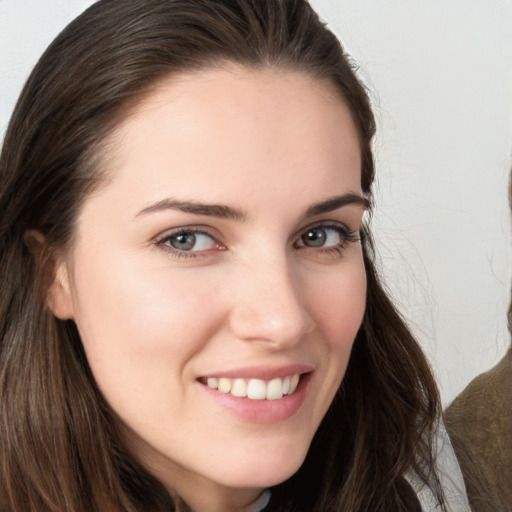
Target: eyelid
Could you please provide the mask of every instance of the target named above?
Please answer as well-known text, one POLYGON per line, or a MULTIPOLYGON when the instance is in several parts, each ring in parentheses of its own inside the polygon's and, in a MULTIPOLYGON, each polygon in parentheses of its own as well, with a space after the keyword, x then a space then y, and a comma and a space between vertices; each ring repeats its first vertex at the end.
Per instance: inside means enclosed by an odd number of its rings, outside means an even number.
POLYGON ((322 261, 327 260, 338 260, 344 256, 345 252, 351 244, 357 243, 362 241, 362 227, 360 226, 352 230, 344 223, 337 221, 321 221, 309 225, 302 229, 296 236, 293 243, 293 247, 301 253, 315 257, 321 258, 322 261), (336 231, 340 239, 338 243, 332 245, 310 246, 302 242, 302 238, 309 230, 320 229, 336 231))
POLYGON ((297 240, 304 234, 309 230, 316 228, 333 228, 342 231, 346 235, 353 235, 357 234, 360 235, 361 229, 359 226, 355 229, 350 228, 344 223, 339 221, 327 220, 323 220, 325 221, 320 221, 309 224, 300 230, 294 238, 297 240))
POLYGON ((203 234, 211 237, 215 239, 217 237, 212 232, 212 230, 204 226, 186 225, 188 226, 181 226, 174 228, 167 229, 163 231, 154 237, 155 242, 161 241, 166 239, 172 236, 175 236, 181 233, 186 233, 203 234))
POLYGON ((161 247, 177 257, 185 257, 192 258, 199 257, 203 254, 217 250, 225 250, 225 244, 219 240, 221 238, 216 231, 211 228, 203 226, 192 226, 188 225, 169 229, 162 232, 154 238, 152 244, 158 247, 161 247), (184 233, 198 234, 210 237, 217 248, 209 250, 211 249, 185 251, 177 249, 165 244, 170 238, 184 233))

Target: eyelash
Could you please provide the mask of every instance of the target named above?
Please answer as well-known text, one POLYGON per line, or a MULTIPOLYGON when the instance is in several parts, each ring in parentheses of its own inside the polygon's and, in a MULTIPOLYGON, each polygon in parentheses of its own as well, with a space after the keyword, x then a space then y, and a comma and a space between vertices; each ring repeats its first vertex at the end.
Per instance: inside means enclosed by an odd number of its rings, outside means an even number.
POLYGON ((223 245, 217 241, 214 235, 207 230, 193 227, 183 227, 185 228, 180 228, 167 232, 155 240, 155 245, 162 248, 170 253, 175 259, 184 259, 204 257, 210 250, 190 251, 180 250, 175 248, 170 245, 170 241, 181 235, 203 235, 212 239, 212 243, 217 246, 216 249, 221 251, 226 249, 223 245))
MULTIPOLYGON (((320 222, 309 226, 301 230, 297 236, 293 245, 298 250, 304 250, 311 251, 335 258, 341 256, 347 248, 349 244, 358 242, 362 240, 362 234, 359 229, 355 230, 349 230, 345 225, 329 222, 324 223, 320 222), (340 243, 332 246, 326 246, 313 247, 305 245, 297 245, 307 233, 317 229, 328 231, 333 231, 337 233, 340 238, 340 243)), ((218 242, 213 234, 207 230, 194 227, 183 227, 167 232, 155 240, 154 245, 163 249, 170 253, 174 259, 192 259, 206 257, 211 250, 218 251, 226 250, 225 246, 218 242), (203 235, 212 239, 212 242, 216 247, 212 249, 190 251, 177 249, 170 245, 170 241, 181 235, 203 235)))
POLYGON ((294 244, 295 247, 301 250, 313 251, 317 253, 319 252, 323 255, 335 257, 342 256, 349 244, 360 242, 362 238, 360 229, 352 230, 348 229, 345 225, 336 223, 328 222, 323 223, 321 222, 309 226, 302 230, 297 237, 297 240, 294 244), (309 232, 311 232, 318 229, 336 232, 340 239, 338 244, 331 246, 321 246, 316 248, 304 245, 297 246, 296 244, 309 232))

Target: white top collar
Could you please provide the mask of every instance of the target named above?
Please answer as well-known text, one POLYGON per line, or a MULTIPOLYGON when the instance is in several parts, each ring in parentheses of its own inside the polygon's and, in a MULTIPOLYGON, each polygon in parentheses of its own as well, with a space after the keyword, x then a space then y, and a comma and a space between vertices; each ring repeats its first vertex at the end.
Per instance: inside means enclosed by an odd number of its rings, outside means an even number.
POLYGON ((251 504, 246 510, 245 512, 259 512, 263 511, 265 507, 266 507, 270 500, 271 494, 270 490, 266 489, 268 490, 263 491, 256 501, 251 504))

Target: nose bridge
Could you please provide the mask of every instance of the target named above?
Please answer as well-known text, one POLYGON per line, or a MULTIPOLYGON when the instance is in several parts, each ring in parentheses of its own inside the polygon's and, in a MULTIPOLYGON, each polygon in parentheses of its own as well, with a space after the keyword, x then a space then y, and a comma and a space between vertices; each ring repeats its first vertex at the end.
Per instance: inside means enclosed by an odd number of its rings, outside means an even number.
POLYGON ((289 346, 295 344, 302 336, 313 328, 313 320, 309 314, 305 303, 301 284, 283 250, 283 255, 267 254, 253 259, 241 270, 243 278, 239 280, 240 288, 236 294, 231 315, 231 325, 233 332, 241 339, 265 341, 280 346, 289 346))

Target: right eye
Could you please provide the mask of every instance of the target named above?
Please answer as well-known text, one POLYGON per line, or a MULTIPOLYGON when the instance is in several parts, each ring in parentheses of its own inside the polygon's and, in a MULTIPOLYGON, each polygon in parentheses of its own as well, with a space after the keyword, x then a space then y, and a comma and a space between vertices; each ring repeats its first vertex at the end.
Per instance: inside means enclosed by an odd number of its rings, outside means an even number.
POLYGON ((199 253, 204 251, 219 250, 226 249, 220 244, 209 234, 201 230, 188 228, 167 232, 156 241, 156 245, 163 247, 170 251, 179 257, 197 257, 195 253, 199 253))

